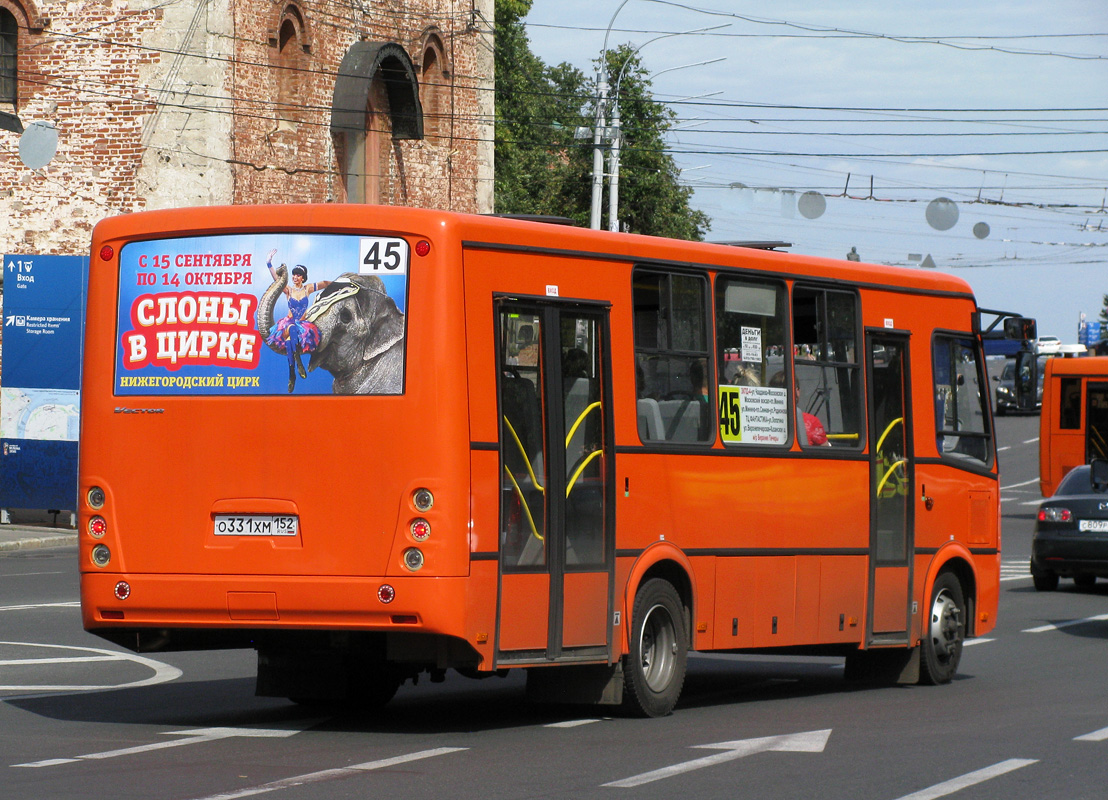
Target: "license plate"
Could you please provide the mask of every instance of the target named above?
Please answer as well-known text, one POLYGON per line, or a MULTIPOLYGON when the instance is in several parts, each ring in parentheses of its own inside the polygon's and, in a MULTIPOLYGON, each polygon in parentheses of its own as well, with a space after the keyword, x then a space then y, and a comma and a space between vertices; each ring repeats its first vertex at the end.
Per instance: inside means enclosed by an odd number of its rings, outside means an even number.
POLYGON ((1088 531, 1101 532, 1108 531, 1108 520, 1081 520, 1079 523, 1079 531, 1088 531))
POLYGON ((298 517, 290 515, 221 515, 214 516, 214 533, 218 536, 296 536, 298 532, 298 517))

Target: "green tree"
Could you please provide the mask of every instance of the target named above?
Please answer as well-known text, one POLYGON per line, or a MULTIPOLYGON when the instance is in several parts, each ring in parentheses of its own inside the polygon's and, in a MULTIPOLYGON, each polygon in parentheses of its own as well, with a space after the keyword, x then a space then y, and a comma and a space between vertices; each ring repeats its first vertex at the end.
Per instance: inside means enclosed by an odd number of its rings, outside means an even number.
MULTIPOLYGON (((496 66, 495 203, 497 213, 544 214, 568 217, 583 226, 589 225, 593 157, 591 135, 585 140, 573 138, 577 127, 592 128, 595 116, 596 86, 582 71, 566 63, 550 68, 531 52, 523 21, 533 0, 496 0, 496 66)), ((680 185, 678 168, 666 152, 664 136, 671 127, 674 115, 667 107, 653 100, 646 72, 633 48, 623 45, 606 53, 611 92, 622 70, 618 98, 622 122, 622 142, 619 201, 621 227, 632 232, 686 239, 701 239, 708 225, 708 216, 690 207, 691 190, 680 185)))

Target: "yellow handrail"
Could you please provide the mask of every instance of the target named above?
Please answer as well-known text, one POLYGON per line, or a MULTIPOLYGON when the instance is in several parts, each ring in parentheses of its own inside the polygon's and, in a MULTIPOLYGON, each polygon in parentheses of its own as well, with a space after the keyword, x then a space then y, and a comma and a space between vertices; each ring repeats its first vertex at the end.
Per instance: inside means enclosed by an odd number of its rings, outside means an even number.
POLYGON ((510 469, 505 464, 505 469, 514 487, 527 518, 533 534, 539 541, 544 541, 544 536, 538 533, 537 528, 534 521, 527 502, 520 487, 516 481, 510 469))
POLYGON ((601 408, 601 401, 596 401, 586 407, 580 414, 568 433, 565 442, 567 449, 571 440, 577 429, 583 421, 586 415, 595 408, 601 408))
POLYGON ((857 441, 859 437, 859 433, 842 433, 838 434, 826 434, 826 438, 829 440, 852 440, 857 441))
POLYGON ((592 460, 603 454, 603 450, 594 450, 588 457, 584 459, 573 475, 567 486, 566 493, 566 498, 568 498, 572 489, 580 475, 592 460))
POLYGON ((875 450, 876 454, 880 454, 882 444, 894 426, 904 421, 904 417, 899 417, 890 422, 878 441, 875 450))
POLYGON ((523 457, 523 460, 527 467, 528 472, 531 479, 536 488, 544 493, 546 488, 539 483, 530 463, 530 459, 516 432, 507 417, 508 416, 504 416, 504 421, 523 457))
POLYGON ((879 496, 885 484, 897 468, 907 464, 907 459, 899 459, 892 464, 886 472, 878 484, 875 495, 879 496))

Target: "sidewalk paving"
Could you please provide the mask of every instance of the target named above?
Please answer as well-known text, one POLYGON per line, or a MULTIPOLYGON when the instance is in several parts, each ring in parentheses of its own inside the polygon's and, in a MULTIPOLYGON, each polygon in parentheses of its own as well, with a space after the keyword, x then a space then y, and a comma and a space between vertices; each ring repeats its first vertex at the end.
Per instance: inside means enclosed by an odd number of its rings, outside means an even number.
POLYGON ((71 518, 70 511, 55 515, 46 511, 22 510, 11 509, 9 513, 10 523, 0 525, 0 553, 13 551, 55 547, 74 546, 77 542, 77 531, 69 525, 71 518))

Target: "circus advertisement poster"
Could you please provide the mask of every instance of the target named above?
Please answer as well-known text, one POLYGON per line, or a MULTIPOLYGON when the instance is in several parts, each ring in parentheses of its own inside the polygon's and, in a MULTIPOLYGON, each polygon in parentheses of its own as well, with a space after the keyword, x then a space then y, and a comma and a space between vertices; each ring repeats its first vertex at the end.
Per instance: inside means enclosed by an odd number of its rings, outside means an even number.
POLYGON ((251 233, 131 242, 121 250, 115 388, 116 395, 166 395, 403 394, 404 362, 409 245, 399 237, 290 233, 251 233))

